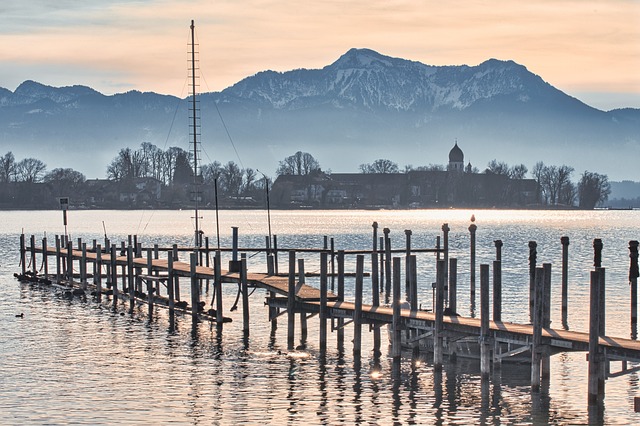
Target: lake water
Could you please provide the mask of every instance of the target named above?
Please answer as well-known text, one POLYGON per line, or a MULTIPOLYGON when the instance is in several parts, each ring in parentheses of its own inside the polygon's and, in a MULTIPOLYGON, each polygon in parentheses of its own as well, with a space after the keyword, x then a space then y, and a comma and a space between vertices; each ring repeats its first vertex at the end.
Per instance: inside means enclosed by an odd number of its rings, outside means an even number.
MULTIPOLYGON (((482 391, 478 361, 445 362, 443 373, 435 373, 428 356, 412 361, 410 352, 403 354, 401 378, 393 379, 388 349, 384 348, 380 375, 373 369, 372 336, 364 327, 362 368, 354 369, 351 343, 352 327, 346 326, 345 351, 338 351, 334 332, 329 335, 326 363, 318 356, 318 317, 309 320, 309 338, 306 350, 287 352, 286 317, 282 317, 276 335, 271 337, 263 291, 257 290, 251 297, 251 334, 247 343, 242 338, 242 309, 224 314, 234 319, 220 333, 206 321, 193 327, 190 316, 177 316, 175 329, 170 327, 167 311, 159 307, 149 320, 146 304, 136 308, 131 315, 121 303, 114 312, 111 302, 65 298, 59 290, 16 281, 12 273, 19 271, 19 233, 34 234, 39 239, 65 233, 60 211, 0 212, 0 423, 13 424, 442 424, 572 424, 579 423, 640 424, 640 413, 633 413, 633 398, 640 395, 639 376, 635 373, 607 379, 603 412, 587 413, 587 365, 584 353, 564 353, 551 358, 551 378, 539 394, 530 391, 528 366, 505 366, 482 391)), ((336 249, 371 249, 372 222, 390 228, 393 248, 405 247, 405 229, 411 229, 413 248, 434 247, 443 223, 450 224, 450 257, 458 257, 458 311, 464 315, 474 315, 469 298, 469 218, 475 213, 477 227, 477 265, 495 260, 494 239, 503 240, 503 320, 528 323, 528 240, 538 243, 538 263, 552 263, 552 327, 561 328, 560 295, 561 236, 569 236, 569 329, 587 331, 589 272, 593 266, 593 238, 603 239, 603 265, 607 270, 606 334, 630 337, 629 262, 628 241, 640 239, 640 211, 585 211, 414 210, 410 211, 271 211, 271 227, 280 248, 322 248, 324 235, 334 239, 336 249)), ((128 234, 137 234, 143 245, 191 244, 193 232, 191 211, 69 211, 70 237, 102 241, 105 231, 112 241, 126 240, 128 234)), ((219 220, 221 246, 231 245, 231 226, 239 226, 241 247, 263 247, 268 230, 266 211, 220 211, 219 220)), ((418 258, 420 302, 424 308, 431 308, 435 266, 434 255, 420 254, 418 258)), ((216 244, 215 212, 204 211, 202 224, 212 246, 216 244)), ((264 271, 264 254, 248 253, 250 269, 264 271)), ((319 254, 304 255, 307 273, 319 270, 319 254)), ((228 310, 235 298, 236 288, 225 286, 224 303, 228 310)), ((355 259, 347 256, 347 272, 354 272, 355 259)), ((347 297, 352 296, 353 280, 346 280, 347 297)), ((280 256, 280 271, 287 271, 285 254, 280 256)), ((370 279, 365 279, 366 297, 370 301, 370 279)), ((620 369, 619 363, 612 363, 612 372, 620 369)))

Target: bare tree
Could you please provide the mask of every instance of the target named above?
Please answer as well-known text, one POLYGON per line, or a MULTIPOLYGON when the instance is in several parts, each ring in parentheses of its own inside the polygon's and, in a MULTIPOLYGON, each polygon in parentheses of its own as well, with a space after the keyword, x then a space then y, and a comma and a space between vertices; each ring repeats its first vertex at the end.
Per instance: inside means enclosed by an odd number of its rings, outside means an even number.
POLYGON ((46 164, 40 160, 33 158, 25 158, 16 164, 17 175, 20 181, 31 183, 35 183, 40 182, 44 173, 46 169, 46 164))
POLYGON ((399 173, 399 168, 397 163, 387 159, 379 159, 369 164, 362 164, 359 166, 361 173, 375 173, 384 174, 399 173))
POLYGON ((579 207, 587 209, 592 209, 597 205, 607 201, 611 190, 611 186, 606 175, 601 175, 597 173, 585 171, 582 175, 578 185, 579 207))
POLYGON ((5 183, 17 180, 16 179, 16 164, 14 154, 10 151, 0 158, 0 182, 5 183))
POLYGON ((317 170, 320 170, 320 164, 311 154, 299 151, 279 162, 279 166, 276 172, 279 175, 307 175, 317 170))

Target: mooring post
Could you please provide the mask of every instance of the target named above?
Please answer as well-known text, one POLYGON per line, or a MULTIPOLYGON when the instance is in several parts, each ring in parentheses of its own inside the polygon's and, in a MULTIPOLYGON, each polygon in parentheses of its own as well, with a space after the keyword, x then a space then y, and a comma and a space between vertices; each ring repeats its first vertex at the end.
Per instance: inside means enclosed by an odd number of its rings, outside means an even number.
MULTIPOLYGON (((153 286, 153 282, 151 278, 153 273, 153 251, 151 248, 147 248, 147 285, 148 307, 148 315, 151 320, 153 313, 153 309, 154 301, 155 297, 158 292, 153 286)), ((156 283, 156 288, 159 288, 160 286, 159 282, 156 283)))
POLYGON ((537 259, 537 243, 534 241, 529 241, 528 245, 529 247, 529 307, 530 321, 533 322, 534 320, 534 310, 535 288, 535 279, 537 259))
POLYGON ((570 237, 566 236, 561 237, 562 251, 562 268, 561 272, 562 276, 561 281, 561 312, 563 324, 566 326, 568 314, 568 254, 569 238, 570 237))
POLYGON ((355 294, 355 306, 353 319, 354 327, 354 343, 353 352, 354 358, 359 360, 361 356, 362 336, 362 313, 363 293, 364 259, 364 255, 357 255, 356 262, 355 294))
POLYGON ((372 225, 373 229, 372 249, 371 258, 371 267, 372 289, 372 293, 380 293, 379 287, 378 260, 378 251, 377 242, 378 238, 377 233, 378 227, 378 223, 374 221, 372 225))
MULTIPOLYGON (((124 294, 126 292, 127 284, 127 266, 126 261, 122 264, 121 268, 122 290, 124 294)), ((121 256, 125 257, 126 258, 127 253, 126 246, 124 241, 121 241, 121 250, 120 252, 121 256)), ((123 300, 125 296, 123 293, 123 300)))
MULTIPOLYGON (((105 273, 106 277, 105 281, 106 285, 106 288, 109 289, 112 287, 111 280, 111 262, 106 262, 105 265, 105 269, 106 269, 105 273)), ((105 244, 104 251, 105 255, 109 255, 110 256, 111 251, 111 247, 110 242, 108 238, 105 238, 105 244)))
POLYGON ((102 248, 100 244, 96 244, 96 260, 95 264, 97 273, 94 276, 94 283, 96 287, 96 298, 99 303, 101 301, 102 287, 102 248))
POLYGON ((501 261, 495 260, 493 263, 493 321, 497 322, 501 322, 502 298, 502 292, 501 269, 501 261))
POLYGON ((73 282, 73 245, 72 241, 68 241, 67 244, 67 268, 66 272, 68 283, 70 286, 73 282))
POLYGON ((476 234, 477 226, 473 222, 468 229, 470 233, 470 291, 472 304, 473 306, 475 298, 476 280, 476 234))
POLYGON ((333 236, 330 240, 330 253, 331 275, 331 291, 334 292, 335 290, 335 250, 334 239, 333 236))
MULTIPOLYGON (((549 263, 543 263, 544 278, 543 297, 542 327, 547 329, 551 327, 551 279, 552 265, 549 263)), ((550 356, 547 350, 545 350, 541 357, 541 374, 542 380, 548 380, 550 377, 550 356)))
POLYGON ((173 266, 173 257, 172 253, 168 253, 167 266, 167 282, 168 304, 170 314, 173 314, 175 305, 174 291, 175 287, 174 282, 175 280, 173 266))
POLYGON ((631 295, 631 317, 632 339, 636 339, 637 335, 637 288, 639 273, 639 254, 638 249, 639 243, 637 240, 629 241, 630 260, 629 275, 629 280, 631 295))
POLYGON ((481 289, 480 296, 480 314, 481 324, 480 341, 481 375, 482 379, 488 379, 490 374, 490 354, 491 344, 489 320, 489 308, 490 304, 489 293, 489 264, 480 264, 480 285, 481 289))
POLYGON ((247 258, 245 253, 241 253, 241 258, 240 281, 241 282, 242 298, 243 320, 243 334, 245 338, 249 338, 250 328, 250 322, 249 299, 248 285, 247 274, 247 258))
MULTIPOLYGON (((339 250, 337 255, 338 275, 338 292, 337 296, 339 302, 344 302, 344 294, 345 264, 345 254, 344 250, 339 250)), ((340 317, 337 320, 337 344, 339 351, 343 352, 344 346, 344 318, 340 317)))
POLYGON ((443 363, 443 345, 444 341, 443 336, 444 298, 445 270, 447 265, 444 259, 440 259, 437 261, 436 274, 436 290, 435 305, 434 309, 435 313, 435 320, 433 337, 434 341, 434 369, 441 372, 443 363))
POLYGON ((111 284, 111 288, 113 297, 113 306, 115 311, 118 296, 117 281, 117 247, 114 245, 111 246, 110 259, 111 284))
MULTIPOLYGON (((208 269, 209 268, 211 267, 210 262, 210 253, 209 236, 205 237, 205 248, 204 252, 205 258, 205 265, 208 269)), ((208 277, 206 280, 205 294, 208 294, 210 289, 210 280, 208 277)))
POLYGON ((531 352, 532 356, 531 380, 532 392, 540 392, 542 351, 541 344, 541 340, 543 323, 544 283, 545 279, 544 274, 544 267, 535 268, 534 291, 533 327, 533 331, 531 352))
MULTIPOLYGON (((599 308, 600 318, 599 316, 600 333, 601 337, 606 335, 606 329, 605 325, 606 321, 605 296, 605 291, 606 285, 605 280, 604 273, 601 273, 599 280, 599 301, 600 305, 599 308)), ((594 239, 593 243, 594 253, 594 266, 598 272, 602 268, 602 254, 603 244, 601 239, 594 239)))
POLYGON ((60 236, 56 234, 56 282, 59 283, 61 278, 61 253, 60 236))
POLYGON ((320 277, 320 309, 319 313, 320 327, 319 346, 320 356, 323 357, 326 355, 327 331, 327 323, 326 325, 327 316, 327 252, 324 250, 321 254, 320 277))
MULTIPOLYGON (((97 241, 98 240, 94 239, 92 241, 92 252, 95 253, 96 253, 97 245, 97 241)), ((93 262, 93 268, 94 285, 95 283, 95 277, 97 269, 97 267, 96 262, 93 262)))
POLYGON ((394 368, 399 371, 399 366, 401 358, 401 334, 402 330, 401 323, 401 305, 402 301, 401 284, 401 258, 397 257, 393 257, 392 261, 393 265, 393 300, 392 305, 393 309, 392 324, 392 356, 394 368))
POLYGON ((444 223, 441 228, 443 233, 443 260, 445 261, 444 272, 444 290, 443 294, 444 304, 446 307, 448 304, 448 288, 449 274, 448 270, 449 262, 449 236, 450 228, 448 223, 444 223))
POLYGON ((379 282, 378 287, 380 293, 383 293, 385 289, 385 259, 384 236, 380 236, 379 239, 379 282))
POLYGON ((48 269, 48 253, 47 240, 46 235, 42 240, 42 247, 43 263, 44 273, 45 279, 48 279, 49 272, 48 269))
POLYGON ((276 276, 279 272, 278 251, 278 247, 277 236, 275 233, 273 236, 273 269, 276 276))
POLYGON ((591 271, 590 292, 589 336, 588 381, 588 404, 596 404, 603 395, 600 391, 604 389, 604 381, 601 376, 601 367, 602 357, 599 350, 600 324, 600 303, 599 299, 600 295, 600 274, 598 270, 591 271))
POLYGON ((291 250, 289 252, 289 268, 288 281, 287 304, 288 334, 287 334, 288 350, 294 350, 295 328, 295 299, 296 277, 295 273, 296 259, 295 251, 291 250))
POLYGON ((36 251, 35 242, 35 235, 32 234, 30 238, 30 245, 31 261, 32 271, 35 276, 37 272, 37 270, 36 251))
POLYGON ((411 239, 412 231, 408 229, 404 231, 406 236, 405 241, 406 239, 405 258, 405 300, 410 301, 411 295, 411 291, 410 274, 408 273, 409 269, 409 257, 411 254, 411 239))
POLYGON ((83 290, 87 290, 87 250, 86 243, 83 242, 81 246, 81 254, 82 252, 81 259, 80 269, 81 285, 83 290))
POLYGON ((221 251, 217 249, 216 253, 214 263, 215 261, 215 274, 216 308, 216 320, 218 327, 222 327, 224 319, 223 314, 223 299, 221 271, 221 251))
MULTIPOLYGON (((306 347, 306 343, 308 334, 308 329, 306 312, 302 309, 299 314, 300 320, 301 335, 300 338, 300 344, 303 348, 306 347)), ((306 280, 305 274, 304 259, 300 258, 298 261, 298 282, 300 287, 305 284, 306 280)))
POLYGON ((389 300, 391 292, 392 279, 392 275, 391 268, 392 270, 391 245, 391 241, 389 236, 390 232, 390 228, 384 228, 383 231, 384 235, 385 251, 385 268, 386 272, 385 295, 385 303, 389 303, 389 300))
POLYGON ((135 287, 133 261, 133 247, 130 245, 128 245, 127 250, 127 265, 128 285, 128 289, 130 305, 130 311, 133 312, 135 301, 135 287))
POLYGON ((457 258, 449 258, 449 305, 448 305, 450 310, 453 314, 457 313, 457 258))
POLYGON ((25 241, 25 237, 24 233, 21 233, 20 238, 20 261, 22 273, 23 276, 26 272, 26 252, 25 241))
POLYGON ((198 252, 190 252, 190 271, 191 293, 191 310, 192 320, 196 321, 198 317, 199 299, 199 288, 197 276, 196 272, 196 268, 198 264, 198 252))
POLYGON ((408 262, 407 266, 406 273, 409 277, 410 289, 409 298, 410 306, 412 311, 417 311, 419 306, 418 300, 417 281, 417 259, 416 255, 410 255, 408 258, 408 262))

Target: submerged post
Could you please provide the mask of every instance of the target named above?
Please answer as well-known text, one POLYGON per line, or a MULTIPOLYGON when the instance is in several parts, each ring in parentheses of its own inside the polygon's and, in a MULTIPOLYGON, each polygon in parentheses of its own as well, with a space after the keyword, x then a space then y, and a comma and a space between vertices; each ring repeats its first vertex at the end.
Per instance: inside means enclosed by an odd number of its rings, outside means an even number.
POLYGON ((569 238, 568 236, 561 237, 562 251, 562 268, 561 275, 562 273, 561 284, 561 310, 562 320, 565 325, 567 321, 568 311, 568 254, 569 238))
POLYGON ((476 282, 476 234, 477 226, 473 223, 469 226, 470 236, 470 291, 472 303, 475 298, 476 282))
POLYGON ((639 243, 637 240, 629 241, 630 260, 629 275, 629 280, 631 296, 631 324, 632 330, 631 335, 634 340, 637 336, 637 288, 639 273, 639 267, 638 260, 639 256, 638 249, 639 243))
POLYGON ((291 250, 289 252, 289 267, 288 280, 287 303, 287 315, 288 323, 287 344, 288 350, 294 350, 295 328, 295 291, 296 285, 295 278, 296 278, 295 274, 296 258, 295 251, 291 250))
POLYGON ((489 264, 480 264, 480 284, 481 288, 480 299, 481 334, 480 339, 481 375, 482 379, 487 379, 490 374, 490 351, 491 345, 490 338, 489 315, 489 307, 490 303, 489 298, 489 264))

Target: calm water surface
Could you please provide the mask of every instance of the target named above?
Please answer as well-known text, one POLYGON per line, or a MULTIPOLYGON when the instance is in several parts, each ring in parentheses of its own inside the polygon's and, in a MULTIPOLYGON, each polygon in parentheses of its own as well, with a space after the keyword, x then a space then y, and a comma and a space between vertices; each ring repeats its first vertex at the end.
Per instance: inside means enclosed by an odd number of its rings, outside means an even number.
MULTIPOLYGON (((346 328, 345 351, 338 351, 334 333, 329 335, 327 359, 318 357, 317 318, 310 319, 307 350, 287 352, 286 323, 282 320, 275 335, 271 335, 262 291, 257 290, 251 298, 251 334, 248 342, 242 339, 242 309, 225 314, 235 320, 220 333, 207 322, 192 326, 191 318, 178 316, 172 329, 165 309, 158 308, 150 320, 145 304, 131 314, 121 305, 114 310, 110 302, 65 298, 58 290, 17 282, 12 275, 18 271, 18 237, 21 231, 38 238, 64 233, 61 212, 1 212, 0 235, 0 420, 4 424, 395 424, 582 424, 587 423, 640 424, 640 414, 633 413, 633 398, 640 395, 637 373, 608 379, 603 412, 589 415, 587 408, 587 365, 584 352, 552 356, 552 376, 539 395, 530 393, 528 367, 505 366, 482 390, 478 362, 460 360, 435 374, 428 356, 415 360, 404 353, 401 379, 393 380, 387 350, 383 350, 382 373, 373 370, 372 337, 364 328, 362 368, 354 369, 350 327, 346 328)), ((322 248, 324 235, 334 239, 336 249, 370 249, 373 221, 391 229, 392 245, 403 249, 406 229, 412 229, 412 247, 433 247, 443 222, 450 224, 450 256, 458 258, 459 312, 464 315, 476 315, 469 299, 469 218, 473 212, 477 220, 477 265, 495 260, 494 240, 503 239, 503 320, 528 322, 528 240, 538 242, 538 263, 553 263, 552 326, 560 328, 560 289, 561 235, 570 237, 569 329, 587 331, 588 322, 588 281, 593 262, 593 238, 604 240, 603 265, 607 271, 607 334, 629 338, 628 240, 639 239, 640 211, 598 211, 586 212, 429 210, 425 211, 271 211, 271 225, 280 247, 322 248)), ((68 218, 71 238, 104 239, 104 228, 113 242, 135 233, 145 245, 191 244, 193 229, 191 211, 71 211, 68 218)), ((231 226, 240 227, 240 247, 263 247, 268 230, 266 211, 220 211, 220 245, 230 246, 231 226)), ((433 255, 418 256, 420 299, 423 308, 431 308, 435 265, 433 255)), ((215 246, 215 213, 204 211, 204 230, 215 246)), ((263 271, 264 255, 248 252, 250 269, 263 271)), ((318 271, 318 255, 304 255, 306 271, 318 271)), ((236 288, 227 285, 224 297, 227 310, 235 299, 236 288)), ((347 271, 354 272, 355 259, 347 257, 347 271)), ((281 255, 280 270, 287 270, 286 257, 281 255)), ((346 282, 348 296, 352 294, 353 281, 346 282)), ((612 372, 620 369, 619 363, 612 363, 612 372)))

